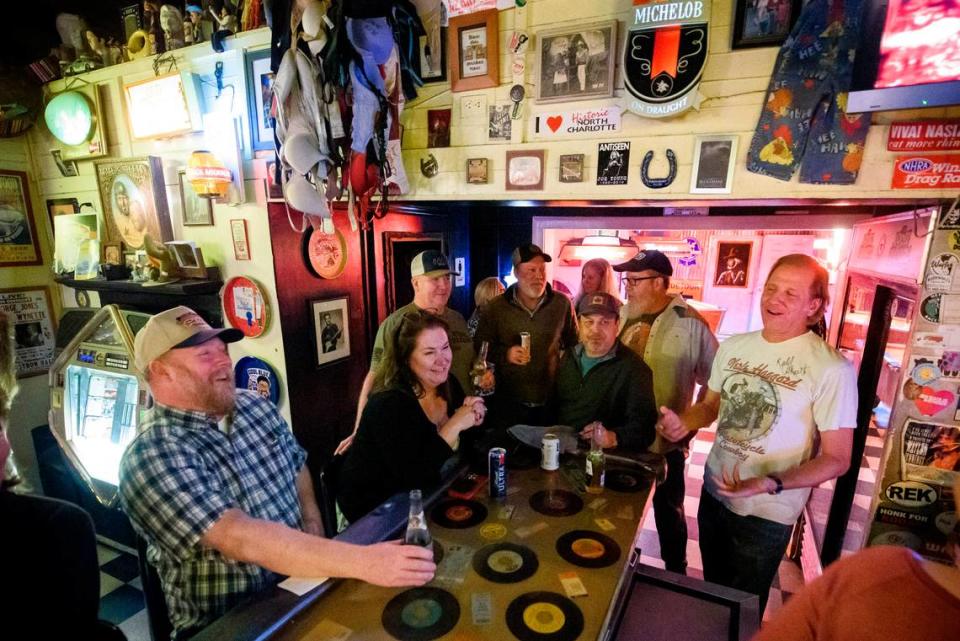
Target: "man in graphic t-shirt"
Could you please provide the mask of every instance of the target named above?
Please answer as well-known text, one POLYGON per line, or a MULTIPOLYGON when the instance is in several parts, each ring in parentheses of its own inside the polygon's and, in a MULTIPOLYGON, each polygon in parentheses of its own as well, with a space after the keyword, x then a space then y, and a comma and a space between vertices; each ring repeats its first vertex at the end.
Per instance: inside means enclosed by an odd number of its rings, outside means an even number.
POLYGON ((764 329, 726 339, 717 352, 704 398, 679 416, 664 406, 657 431, 670 441, 681 441, 689 433, 718 419, 717 437, 708 457, 698 516, 704 579, 760 595, 762 609, 794 525, 813 487, 842 474, 849 468, 857 407, 856 375, 852 364, 809 329, 821 320, 828 301, 828 273, 810 256, 795 254, 782 257, 771 268, 760 301, 764 329))

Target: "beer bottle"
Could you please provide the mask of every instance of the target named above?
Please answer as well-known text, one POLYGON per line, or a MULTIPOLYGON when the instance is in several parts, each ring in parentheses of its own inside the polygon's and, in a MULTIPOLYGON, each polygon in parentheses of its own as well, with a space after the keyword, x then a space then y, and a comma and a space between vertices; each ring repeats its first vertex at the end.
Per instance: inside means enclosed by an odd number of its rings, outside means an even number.
POLYGON ((587 480, 586 490, 590 493, 601 493, 603 489, 605 470, 605 456, 600 444, 603 427, 599 424, 595 426, 591 439, 591 446, 586 458, 586 466, 585 468, 587 480))
POLYGON ((488 396, 494 393, 495 385, 491 364, 487 362, 487 357, 490 344, 486 341, 482 341, 479 353, 473 364, 470 375, 472 385, 474 389, 474 394, 478 396, 488 396))
POLYGON ((409 514, 407 527, 404 538, 405 544, 426 547, 432 546, 432 538, 427 526, 423 506, 421 490, 415 489, 410 491, 409 496, 409 514))

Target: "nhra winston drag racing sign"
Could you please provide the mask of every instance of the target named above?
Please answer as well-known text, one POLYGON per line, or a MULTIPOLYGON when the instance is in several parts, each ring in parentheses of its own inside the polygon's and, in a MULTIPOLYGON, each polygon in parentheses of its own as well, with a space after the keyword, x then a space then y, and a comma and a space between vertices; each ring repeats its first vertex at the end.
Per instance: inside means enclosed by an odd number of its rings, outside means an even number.
POLYGON ((627 33, 622 63, 625 85, 630 95, 625 104, 626 108, 642 116, 656 118, 675 116, 692 107, 697 109, 700 99, 697 89, 707 60, 710 0, 634 0, 634 24, 627 33))

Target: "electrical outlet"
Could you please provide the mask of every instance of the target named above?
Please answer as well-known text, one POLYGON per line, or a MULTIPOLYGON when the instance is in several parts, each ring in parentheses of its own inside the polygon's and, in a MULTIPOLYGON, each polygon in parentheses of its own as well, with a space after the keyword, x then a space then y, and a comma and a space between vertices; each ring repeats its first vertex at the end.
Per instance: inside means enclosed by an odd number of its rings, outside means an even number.
POLYGON ((466 96, 461 98, 460 109, 460 120, 482 120, 485 114, 487 103, 486 96, 480 95, 475 96, 466 96))

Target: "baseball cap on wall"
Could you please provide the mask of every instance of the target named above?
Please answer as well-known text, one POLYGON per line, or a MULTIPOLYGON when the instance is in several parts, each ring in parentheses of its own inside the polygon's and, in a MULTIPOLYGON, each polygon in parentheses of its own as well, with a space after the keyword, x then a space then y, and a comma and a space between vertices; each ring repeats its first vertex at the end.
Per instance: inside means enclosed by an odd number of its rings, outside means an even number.
POLYGON ((652 270, 666 276, 672 276, 673 272, 673 267, 668 257, 663 253, 658 250, 650 249, 639 251, 632 259, 626 262, 612 266, 613 270, 619 272, 638 272, 646 270, 652 270))
POLYGON ((577 310, 577 315, 601 314, 618 316, 622 303, 612 295, 602 292, 593 294, 589 294, 582 297, 578 305, 577 310))
POLYGON ((454 273, 450 267, 447 257, 442 253, 436 250, 426 250, 416 255, 411 262, 411 277, 422 276, 427 276, 434 277, 454 273))
POLYGON ((522 263, 528 262, 540 256, 546 262, 552 262, 552 257, 548 254, 544 253, 540 247, 531 243, 526 243, 515 248, 511 256, 512 263, 514 267, 522 263))
POLYGON ((153 316, 137 334, 134 343, 134 353, 135 363, 138 369, 145 372, 149 363, 173 349, 189 347, 199 345, 218 337, 225 343, 237 342, 243 338, 243 332, 234 328, 213 328, 194 311, 184 306, 179 306, 153 316))

